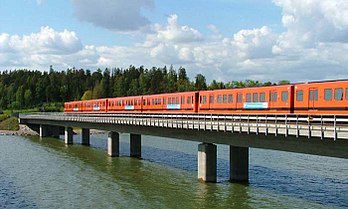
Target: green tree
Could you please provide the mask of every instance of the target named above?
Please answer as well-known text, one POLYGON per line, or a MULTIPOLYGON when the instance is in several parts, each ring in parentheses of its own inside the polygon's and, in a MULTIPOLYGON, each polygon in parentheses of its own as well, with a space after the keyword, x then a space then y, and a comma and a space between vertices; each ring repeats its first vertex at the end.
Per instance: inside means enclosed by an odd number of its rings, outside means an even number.
POLYGON ((195 86, 195 90, 206 90, 207 88, 206 80, 205 76, 201 74, 197 74, 195 80, 196 78, 195 86))
POLYGON ((89 100, 93 98, 93 94, 92 90, 87 90, 87 92, 86 90, 81 98, 81 100, 89 100))

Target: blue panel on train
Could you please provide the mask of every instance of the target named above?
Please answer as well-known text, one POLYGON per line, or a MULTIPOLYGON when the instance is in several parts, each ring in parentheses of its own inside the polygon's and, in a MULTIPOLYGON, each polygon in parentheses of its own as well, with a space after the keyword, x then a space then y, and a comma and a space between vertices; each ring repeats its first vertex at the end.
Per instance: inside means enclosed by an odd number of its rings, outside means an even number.
POLYGON ((77 108, 73 108, 74 113, 75 112, 78 112, 79 109, 77 108))
POLYGON ((134 106, 125 106, 125 110, 134 110, 134 106))
POLYGON ((180 104, 168 104, 167 107, 167 109, 180 109, 180 107, 181 109, 180 104))
POLYGON ((100 109, 100 107, 98 106, 94 107, 93 108, 94 111, 99 111, 100 109))
POLYGON ((266 102, 247 102, 246 104, 245 102, 243 108, 246 109, 264 109, 268 108, 268 103, 266 102))

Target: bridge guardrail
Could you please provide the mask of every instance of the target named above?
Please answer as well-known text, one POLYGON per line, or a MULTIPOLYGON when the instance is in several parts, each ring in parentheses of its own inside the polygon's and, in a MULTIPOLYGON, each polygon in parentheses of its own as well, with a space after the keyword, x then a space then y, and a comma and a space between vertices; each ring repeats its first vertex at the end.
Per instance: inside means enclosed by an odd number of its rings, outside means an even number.
POLYGON ((28 114, 20 114, 18 118, 22 119, 68 121, 87 123, 106 123, 118 125, 125 125, 148 126, 167 128, 176 128, 197 130, 247 133, 264 134, 284 135, 286 137, 290 135, 298 137, 305 136, 309 138, 318 137, 322 139, 329 138, 336 140, 339 139, 348 139, 348 117, 331 115, 308 116, 304 115, 225 115, 203 114, 170 114, 166 113, 162 114, 146 113, 120 113, 92 114, 38 113, 32 113, 28 114))

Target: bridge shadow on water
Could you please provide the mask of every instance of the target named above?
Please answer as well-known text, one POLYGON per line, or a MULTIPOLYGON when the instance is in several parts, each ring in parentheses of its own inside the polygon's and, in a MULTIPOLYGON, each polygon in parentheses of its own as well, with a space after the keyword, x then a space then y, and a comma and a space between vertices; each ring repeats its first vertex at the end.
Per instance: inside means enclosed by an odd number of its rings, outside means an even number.
MULTIPOLYGON (((337 207, 348 208, 348 178, 343 180, 328 177, 305 174, 289 170, 271 168, 260 165, 255 165, 251 163, 249 169, 249 184, 245 187, 260 189, 268 192, 301 199, 320 204, 329 205, 337 207)), ((142 145, 142 159, 146 161, 151 162, 168 167, 190 172, 197 172, 197 154, 189 154, 178 151, 159 148, 142 145)), ((225 185, 228 184, 229 178, 229 161, 224 159, 218 158, 218 182, 225 185)), ((104 150, 107 149, 106 139, 101 140, 102 137, 95 139, 91 138, 91 147, 104 150)), ((121 141, 120 144, 120 156, 129 156, 129 144, 121 141)), ((80 143, 79 139, 74 139, 74 143, 80 143)))

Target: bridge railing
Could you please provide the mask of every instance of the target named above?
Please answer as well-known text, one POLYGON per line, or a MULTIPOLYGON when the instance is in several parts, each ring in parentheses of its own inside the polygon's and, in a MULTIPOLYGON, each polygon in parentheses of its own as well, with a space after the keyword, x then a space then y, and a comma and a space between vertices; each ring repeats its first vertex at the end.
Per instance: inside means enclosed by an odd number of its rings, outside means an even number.
POLYGON ((146 113, 127 113, 89 114, 37 113, 31 114, 20 114, 20 119, 43 120, 65 121, 85 123, 102 123, 121 125, 147 126, 164 128, 187 129, 203 131, 216 131, 238 133, 273 135, 293 136, 299 137, 304 136, 309 138, 318 137, 322 139, 328 138, 335 139, 348 139, 348 117, 331 115, 305 116, 307 115, 225 115, 203 114, 172 114, 166 113, 162 114, 146 113))

